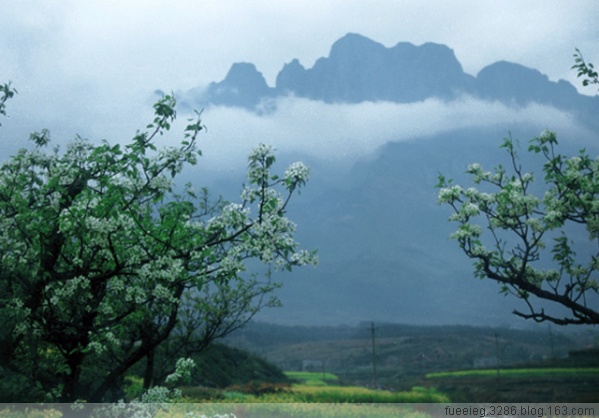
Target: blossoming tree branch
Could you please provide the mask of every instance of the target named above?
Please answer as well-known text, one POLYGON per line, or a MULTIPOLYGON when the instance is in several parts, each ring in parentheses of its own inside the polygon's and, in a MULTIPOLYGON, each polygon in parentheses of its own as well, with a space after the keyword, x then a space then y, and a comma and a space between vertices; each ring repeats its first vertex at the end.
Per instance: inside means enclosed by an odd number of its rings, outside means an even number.
POLYGON ((557 140, 554 133, 546 131, 531 142, 530 151, 542 154, 546 160, 544 166, 546 189, 541 197, 531 192, 534 175, 523 171, 518 158, 514 141, 508 138, 503 145, 509 154, 513 170, 511 174, 501 165, 492 172, 486 171, 478 164, 471 164, 467 171, 479 188, 472 187, 465 189, 440 176, 438 201, 449 206, 454 212, 450 219, 458 224, 458 229, 451 236, 469 258, 474 259, 475 275, 481 278, 489 278, 502 284, 502 292, 514 294, 525 302, 527 311, 514 311, 519 316, 537 321, 548 321, 558 324, 599 324, 599 313, 597 309, 599 257, 599 159, 593 159, 584 153, 570 158, 556 153, 557 140), (586 232, 589 253, 577 255, 574 246, 574 239, 579 240, 583 235, 583 227, 586 232), (558 304, 566 311, 552 309, 558 304), (548 262, 555 267, 547 268, 548 262))
MULTIPOLYGON (((457 223, 458 227, 451 237, 456 240, 464 253, 474 261, 475 275, 480 278, 488 278, 501 283, 502 292, 515 295, 524 302, 526 309, 513 311, 516 315, 539 322, 548 321, 559 325, 576 324, 599 324, 599 157, 593 159, 584 149, 577 155, 570 157, 559 153, 556 134, 547 130, 531 141, 528 152, 542 156, 544 181, 540 191, 534 186, 535 176, 522 168, 517 142, 510 137, 501 145, 508 152, 511 170, 500 165, 492 171, 486 171, 478 164, 471 164, 467 171, 477 187, 462 188, 440 174, 438 202, 451 206, 453 213, 449 220, 457 223)), ((599 84, 598 75, 592 64, 585 61, 577 48, 573 65, 584 86, 599 84)))

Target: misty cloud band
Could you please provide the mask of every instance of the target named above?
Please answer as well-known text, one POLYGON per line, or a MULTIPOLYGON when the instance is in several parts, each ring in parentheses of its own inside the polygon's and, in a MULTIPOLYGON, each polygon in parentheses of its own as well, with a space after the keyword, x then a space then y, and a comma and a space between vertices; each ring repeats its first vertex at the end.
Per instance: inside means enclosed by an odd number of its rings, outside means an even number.
MULTIPOLYGON (((259 115, 241 108, 219 107, 208 108, 203 119, 209 127, 209 133, 202 143, 205 158, 202 165, 209 164, 211 169, 245 166, 245 156, 256 142, 265 141, 282 153, 297 153, 314 158, 350 165, 359 159, 372 155, 386 142, 413 140, 434 135, 444 131, 475 127, 499 126, 510 127, 533 120, 540 125, 558 132, 568 131, 574 138, 581 129, 569 113, 545 105, 531 104, 523 108, 509 106, 465 96, 460 99, 448 102, 434 99, 408 104, 385 102, 365 102, 357 104, 326 104, 322 102, 292 97, 276 100, 276 111, 268 115, 259 115)), ((508 134, 505 127, 503 133, 508 134)))

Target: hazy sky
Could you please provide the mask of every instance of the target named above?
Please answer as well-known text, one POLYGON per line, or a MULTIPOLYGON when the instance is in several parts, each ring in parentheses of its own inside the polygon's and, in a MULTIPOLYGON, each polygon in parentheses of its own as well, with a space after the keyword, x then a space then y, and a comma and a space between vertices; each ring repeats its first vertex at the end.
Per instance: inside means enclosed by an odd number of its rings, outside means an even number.
MULTIPOLYGON (((474 75, 483 67, 498 60, 508 60, 538 69, 552 80, 566 79, 576 84, 575 73, 570 70, 574 48, 580 48, 588 60, 599 64, 599 2, 593 0, 568 2, 547 0, 507 1, 466 0, 404 1, 310 0, 306 1, 238 0, 195 1, 189 0, 156 1, 0 0, 0 82, 11 81, 20 93, 9 105, 10 119, 2 121, 0 152, 9 152, 17 141, 5 137, 48 127, 58 142, 71 138, 77 133, 94 138, 125 139, 147 120, 153 90, 185 90, 223 79, 233 62, 253 61, 271 85, 284 64, 297 57, 305 67, 311 67, 317 58, 328 55, 332 43, 348 32, 360 33, 389 47, 405 41, 419 45, 425 42, 444 43, 454 50, 465 71, 474 75)), ((411 108, 387 105, 381 108, 371 105, 333 107, 301 102, 285 104, 280 112, 267 118, 259 118, 244 112, 221 109, 206 113, 205 122, 210 128, 206 148, 225 150, 238 140, 247 147, 259 140, 269 142, 268 134, 289 138, 281 147, 297 145, 294 140, 308 135, 315 144, 320 130, 328 131, 335 141, 367 147, 386 141, 396 127, 386 122, 397 119, 397 114, 411 114, 411 108), (381 128, 366 139, 341 133, 332 123, 347 124, 350 120, 358 128, 372 115, 379 115, 381 128), (307 121, 319 118, 312 131, 306 131, 307 121), (327 115, 333 120, 327 128, 327 115)), ((449 109, 435 101, 428 101, 438 120, 455 120, 455 112, 469 113, 471 103, 449 109)), ((423 131, 422 125, 404 125, 405 133, 423 131)), ((507 109, 487 109, 479 109, 489 118, 507 109)), ((430 109, 421 106, 416 112, 430 115, 430 109)))

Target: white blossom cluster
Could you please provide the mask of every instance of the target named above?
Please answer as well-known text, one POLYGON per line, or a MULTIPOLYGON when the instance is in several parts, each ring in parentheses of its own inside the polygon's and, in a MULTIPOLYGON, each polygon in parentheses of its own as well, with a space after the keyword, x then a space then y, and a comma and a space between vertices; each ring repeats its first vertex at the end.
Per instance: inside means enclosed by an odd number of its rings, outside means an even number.
POLYGON ((305 165, 301 162, 294 162, 287 168, 284 174, 285 183, 289 185, 296 184, 303 185, 308 181, 310 174, 310 169, 305 165))
POLYGON ((172 186, 173 182, 172 179, 171 179, 164 175, 159 175, 151 179, 150 183, 150 187, 154 188, 159 191, 162 192, 166 192, 171 191, 172 186))

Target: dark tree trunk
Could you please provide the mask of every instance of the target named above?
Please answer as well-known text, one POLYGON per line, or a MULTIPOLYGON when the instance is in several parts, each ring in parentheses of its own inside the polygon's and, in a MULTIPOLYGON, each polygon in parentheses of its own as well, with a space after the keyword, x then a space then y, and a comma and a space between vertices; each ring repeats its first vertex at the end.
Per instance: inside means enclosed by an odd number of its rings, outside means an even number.
POLYGON ((155 350, 151 350, 146 357, 147 360, 144 378, 144 389, 149 389, 152 385, 153 381, 154 369, 154 361, 155 355, 154 357, 155 350))

